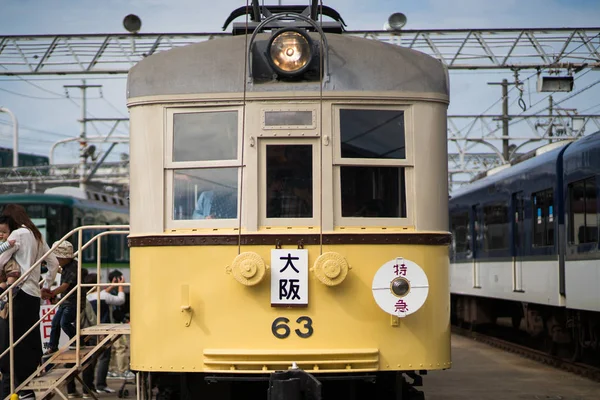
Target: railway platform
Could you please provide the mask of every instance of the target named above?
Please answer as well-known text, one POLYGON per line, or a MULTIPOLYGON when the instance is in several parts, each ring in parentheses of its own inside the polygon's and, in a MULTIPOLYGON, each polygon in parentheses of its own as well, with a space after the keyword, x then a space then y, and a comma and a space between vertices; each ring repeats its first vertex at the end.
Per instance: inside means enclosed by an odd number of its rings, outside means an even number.
MULTIPOLYGON (((600 383, 542 364, 459 335, 453 334, 452 339, 452 350, 453 366, 451 370, 433 372, 424 377, 424 390, 426 400, 558 400, 600 400, 600 383)), ((119 379, 111 379, 108 384, 113 390, 118 390, 123 382, 119 379)), ((126 385, 129 392, 128 398, 136 399, 135 385, 126 385)), ((97 395, 99 399, 118 399, 117 393, 97 395)))
POLYGON ((459 335, 453 334, 452 339, 452 366, 450 370, 433 372, 424 377, 424 390, 426 400, 462 400, 466 399, 481 400, 596 400, 600 399, 600 383, 543 364, 496 348, 459 335))

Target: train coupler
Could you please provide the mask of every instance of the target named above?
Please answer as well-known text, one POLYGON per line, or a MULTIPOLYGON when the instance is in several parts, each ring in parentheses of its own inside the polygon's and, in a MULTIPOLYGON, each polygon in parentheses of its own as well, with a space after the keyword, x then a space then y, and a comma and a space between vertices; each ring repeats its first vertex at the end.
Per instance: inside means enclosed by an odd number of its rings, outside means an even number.
POLYGON ((293 368, 287 371, 278 371, 271 374, 269 378, 268 400, 321 400, 321 390, 322 384, 312 375, 298 368, 294 364, 293 368))

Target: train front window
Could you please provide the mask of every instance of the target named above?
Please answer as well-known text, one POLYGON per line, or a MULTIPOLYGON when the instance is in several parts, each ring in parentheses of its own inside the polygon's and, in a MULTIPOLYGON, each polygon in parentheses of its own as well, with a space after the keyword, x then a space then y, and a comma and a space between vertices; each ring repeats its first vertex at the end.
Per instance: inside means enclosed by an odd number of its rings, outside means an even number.
POLYGON ((240 143, 241 112, 239 107, 224 107, 219 109, 187 108, 174 108, 167 110, 167 157, 165 162, 167 195, 166 213, 169 217, 166 225, 174 228, 186 228, 205 227, 220 228, 237 226, 239 195, 239 184, 241 165, 240 143))
POLYGON ((173 116, 173 149, 172 158, 174 162, 206 161, 221 160, 232 160, 237 158, 238 130, 238 120, 237 111, 181 113, 173 116))
POLYGON ((313 162, 312 145, 266 145, 266 152, 266 214, 267 218, 313 218, 313 162))
POLYGON ((410 213, 407 204, 407 180, 411 180, 412 162, 407 156, 407 139, 405 125, 405 110, 398 106, 381 106, 376 108, 364 105, 340 107, 337 114, 338 137, 335 142, 336 148, 334 161, 339 181, 336 218, 343 218, 344 222, 338 221, 337 225, 363 225, 368 218, 379 218, 377 224, 393 224, 400 223, 398 219, 408 218, 410 213))
POLYGON ((174 220, 223 219, 232 219, 237 218, 238 178, 238 168, 207 168, 205 169, 185 169, 175 171, 173 183, 173 201, 174 207, 172 216, 174 220))
POLYGON ((378 167, 344 166, 341 170, 341 201, 342 217, 371 217, 406 218, 406 204, 403 190, 405 182, 404 168, 392 167, 378 167))
POLYGON ((341 154, 342 158, 395 159, 406 159, 405 138, 404 111, 398 110, 340 109, 341 154))

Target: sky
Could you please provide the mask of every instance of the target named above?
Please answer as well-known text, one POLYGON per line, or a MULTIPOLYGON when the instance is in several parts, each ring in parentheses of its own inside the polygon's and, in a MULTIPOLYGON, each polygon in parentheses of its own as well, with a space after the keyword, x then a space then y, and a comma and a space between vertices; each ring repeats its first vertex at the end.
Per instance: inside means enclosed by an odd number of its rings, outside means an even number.
MULTIPOLYGON (((221 32, 222 24, 232 10, 245 5, 245 0, 103 0, 0 0, 0 35, 123 33, 122 18, 131 13, 138 15, 142 21, 141 33, 158 33, 221 32)), ((388 0, 331 0, 323 3, 339 11, 350 30, 380 30, 389 15, 395 12, 403 12, 408 18, 407 29, 578 27, 600 26, 600 0, 425 0, 405 2, 388 0)), ((20 151, 47 155, 51 145, 57 141, 79 135, 81 107, 80 91, 69 89, 69 99, 65 94, 64 85, 80 84, 83 77, 90 84, 102 85, 102 89, 88 89, 88 117, 122 118, 127 116, 125 92, 126 75, 114 76, 75 76, 64 77, 50 76, 0 77, 0 105, 9 108, 16 114, 20 125, 20 151)), ((451 71, 451 103, 448 114, 501 114, 500 87, 486 84, 504 79, 514 80, 512 71, 451 71)), ((587 113, 600 112, 600 84, 560 105, 569 108, 587 109, 587 113)), ((528 106, 535 105, 528 112, 540 112, 547 104, 546 95, 535 92, 535 77, 524 82, 524 100, 528 106)), ((77 163, 77 145, 57 146, 55 163, 77 163)), ((12 132, 8 115, 0 113, 0 147, 11 147, 12 132)), ((600 71, 591 71, 575 82, 575 89, 582 88, 600 79, 600 71)), ((88 135, 106 134, 111 127, 107 124, 97 123, 88 127, 88 135)), ((530 130, 524 122, 511 127, 511 134, 529 134, 530 130)), ((514 91, 510 94, 511 113, 520 114, 514 91)), ((109 159, 114 160, 127 151, 126 145, 119 145, 109 159)), ((116 134, 126 137, 128 125, 121 125, 116 134)), ((289 1, 284 0, 283 4, 308 3, 308 0, 289 1)), ((534 71, 523 71, 521 79, 531 76, 534 71)), ((555 95, 556 102, 568 95, 564 93, 555 95)), ((276 4, 278 0, 270 0, 264 4, 276 4)))

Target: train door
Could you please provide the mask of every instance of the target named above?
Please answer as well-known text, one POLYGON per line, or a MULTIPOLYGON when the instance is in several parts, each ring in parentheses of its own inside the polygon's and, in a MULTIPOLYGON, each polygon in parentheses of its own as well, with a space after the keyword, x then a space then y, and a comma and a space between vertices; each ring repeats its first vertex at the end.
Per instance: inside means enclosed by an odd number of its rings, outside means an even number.
POLYGON ((482 218, 481 205, 479 204, 472 206, 472 215, 471 222, 472 220, 471 232, 473 232, 472 236, 473 260, 473 288, 481 288, 480 270, 483 233, 482 218))
POLYGON ((320 190, 320 172, 318 168, 320 157, 318 152, 320 140, 312 139, 276 139, 266 138, 260 140, 259 157, 261 190, 259 190, 260 218, 259 224, 263 226, 294 226, 304 227, 317 225, 319 220, 320 190))
POLYGON ((524 204, 523 192, 517 192, 512 194, 512 201, 514 213, 514 216, 512 224, 512 250, 513 266, 512 270, 513 280, 513 291, 522 291, 522 266, 523 258, 525 233, 524 230, 524 204))

